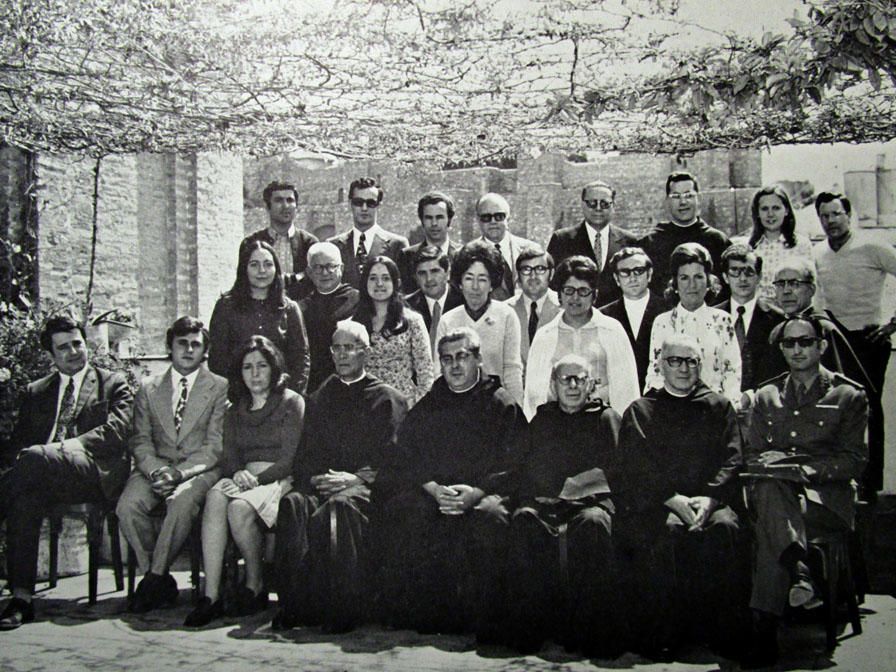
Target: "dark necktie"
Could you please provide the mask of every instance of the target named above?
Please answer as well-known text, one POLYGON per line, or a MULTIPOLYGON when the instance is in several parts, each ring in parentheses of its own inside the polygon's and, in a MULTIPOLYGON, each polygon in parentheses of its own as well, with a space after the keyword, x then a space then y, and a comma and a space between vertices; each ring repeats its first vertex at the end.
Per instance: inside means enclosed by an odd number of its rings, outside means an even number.
POLYGON ((185 409, 188 395, 187 379, 183 376, 180 380, 180 385, 181 389, 174 415, 174 421, 176 432, 180 431, 182 424, 185 409))
POLYGON ((529 344, 531 345, 538 327, 539 319, 537 312, 537 305, 536 301, 531 301, 528 325, 529 344))
POLYGON ((594 253, 598 272, 602 271, 602 247, 601 236, 599 232, 595 237, 594 248, 594 253))
POLYGON ((745 332, 744 316, 745 312, 745 307, 741 305, 737 307, 737 311, 738 315, 736 321, 735 319, 734 328, 735 334, 739 345, 739 349, 743 351, 744 344, 746 335, 745 332))
POLYGON ((494 243, 500 257, 502 265, 502 281, 501 286, 508 296, 500 298, 508 298, 513 296, 513 277, 511 268, 504 258, 501 248, 500 243, 494 243))
POLYGON ((74 379, 70 378, 64 392, 60 407, 55 431, 53 440, 59 442, 64 441, 69 434, 74 417, 75 404, 74 403, 74 379))
POLYGON ((362 232, 359 237, 359 241, 358 246, 356 252, 356 257, 358 265, 361 266, 366 262, 367 253, 366 244, 365 246, 366 239, 366 235, 362 232))
POLYGON ((431 317, 430 334, 431 347, 434 357, 437 351, 436 348, 436 338, 437 330, 442 312, 441 304, 436 300, 433 305, 431 317))

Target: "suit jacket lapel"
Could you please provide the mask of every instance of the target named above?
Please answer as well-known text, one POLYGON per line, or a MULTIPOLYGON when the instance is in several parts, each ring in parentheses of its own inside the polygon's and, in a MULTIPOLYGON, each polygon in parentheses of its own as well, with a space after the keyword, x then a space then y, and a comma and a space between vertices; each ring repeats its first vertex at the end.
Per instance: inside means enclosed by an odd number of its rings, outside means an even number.
POLYGON ((594 253, 593 242, 590 237, 586 223, 583 221, 578 228, 576 235, 576 239, 575 246, 585 250, 585 255, 592 259, 593 261, 597 261, 594 253))
POLYGON ((92 366, 88 366, 88 369, 82 381, 73 417, 77 418, 89 401, 92 402, 96 399, 96 392, 98 383, 96 370, 92 366))
POLYGON ((381 255, 385 246, 386 242, 380 234, 376 234, 371 242, 368 254, 368 258, 370 258, 381 255))
POLYGON ((180 430, 180 434, 186 436, 198 421, 206 407, 210 398, 211 379, 206 369, 203 367, 199 372, 189 394, 180 430))
POLYGON ((37 416, 30 419, 35 432, 39 434, 39 438, 35 437, 34 442, 45 442, 48 438, 55 422, 59 397, 60 375, 57 371, 48 377, 34 392, 34 409, 31 413, 37 416))
POLYGON ((170 368, 156 384, 154 389, 148 390, 148 395, 156 417, 158 418, 163 429, 170 437, 172 444, 176 444, 177 433, 175 429, 174 420, 174 412, 172 406, 172 397, 173 391, 171 371, 170 368))
POLYGON ((524 303, 527 299, 524 294, 519 294, 513 301, 513 308, 518 317, 521 329, 521 341, 523 345, 523 351, 527 351, 530 345, 528 330, 528 318, 524 303))

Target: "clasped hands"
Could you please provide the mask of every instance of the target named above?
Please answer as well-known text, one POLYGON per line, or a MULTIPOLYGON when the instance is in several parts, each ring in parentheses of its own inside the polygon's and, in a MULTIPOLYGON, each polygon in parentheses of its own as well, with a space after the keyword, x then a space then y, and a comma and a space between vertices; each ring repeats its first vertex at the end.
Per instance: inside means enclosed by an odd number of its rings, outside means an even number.
POLYGON ((480 489, 464 484, 458 484, 446 486, 431 482, 423 486, 427 491, 437 502, 441 514, 448 515, 462 515, 479 503, 486 494, 480 489))
POLYGON ((342 491, 352 486, 359 485, 363 483, 362 479, 355 474, 331 469, 324 474, 321 474, 311 477, 311 484, 323 497, 329 497, 342 491))
POLYGON ((688 531, 695 531, 701 529, 718 504, 717 500, 707 496, 696 496, 690 497, 679 494, 675 494, 664 502, 665 506, 675 513, 688 527, 688 531))
POLYGON ((151 488, 155 494, 161 497, 166 497, 172 493, 175 489, 183 480, 183 475, 181 471, 175 467, 171 466, 164 466, 155 470, 150 474, 151 488))

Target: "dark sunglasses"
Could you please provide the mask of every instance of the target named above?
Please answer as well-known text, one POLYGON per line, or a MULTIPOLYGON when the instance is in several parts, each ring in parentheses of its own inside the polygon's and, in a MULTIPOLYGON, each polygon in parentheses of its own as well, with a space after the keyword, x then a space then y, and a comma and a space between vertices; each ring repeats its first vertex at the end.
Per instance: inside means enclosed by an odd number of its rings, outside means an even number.
POLYGON ((623 278, 627 278, 633 275, 639 277, 645 274, 649 270, 649 266, 641 266, 628 269, 617 269, 616 274, 623 278))
POLYGON ((789 350, 794 348, 797 344, 802 348, 807 348, 816 344, 820 340, 816 337, 808 336, 804 336, 800 337, 791 337, 781 338, 779 342, 782 347, 789 350))
POLYGON ((608 201, 601 199, 582 199, 585 204, 591 209, 595 209, 606 210, 610 209, 614 205, 613 201, 608 201))
POLYGON ((480 221, 484 223, 489 223, 493 221, 497 222, 501 222, 505 221, 507 217, 507 213, 501 212, 497 212, 495 213, 482 213, 478 215, 480 221))
POLYGON ((737 278, 742 276, 750 277, 754 277, 758 275, 755 269, 751 267, 732 267, 727 270, 727 273, 729 276, 737 278))
POLYGON ((378 200, 374 199, 364 199, 357 197, 355 197, 350 200, 351 205, 354 207, 361 207, 365 205, 370 209, 377 208, 380 204, 378 200))

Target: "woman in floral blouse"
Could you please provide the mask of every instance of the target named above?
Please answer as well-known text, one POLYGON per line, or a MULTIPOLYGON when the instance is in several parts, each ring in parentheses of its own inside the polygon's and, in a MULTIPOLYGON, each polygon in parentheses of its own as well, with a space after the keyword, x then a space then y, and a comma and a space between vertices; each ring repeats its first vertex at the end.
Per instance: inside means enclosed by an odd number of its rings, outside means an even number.
POLYGON ((650 341, 650 358, 645 385, 645 392, 652 388, 663 389, 663 378, 660 370, 659 363, 663 341, 672 334, 686 334, 696 339, 701 349, 701 380, 712 390, 725 396, 737 406, 740 400, 741 366, 740 352, 730 317, 727 312, 707 306, 705 301, 712 265, 711 254, 699 243, 685 243, 675 248, 670 259, 670 269, 674 289, 679 298, 679 303, 671 310, 657 316, 653 324, 650 341))
POLYGON ((423 317, 408 307, 401 295, 401 282, 398 269, 394 261, 386 256, 377 256, 369 259, 362 272, 359 304, 352 319, 364 325, 370 334, 371 346, 366 362, 367 372, 400 391, 412 406, 429 391, 435 376, 428 333, 423 317))
POLYGON ((751 234, 733 238, 732 243, 745 242, 763 259, 763 269, 758 290, 759 299, 771 305, 776 305, 775 291, 772 285, 776 272, 785 261, 801 258, 812 261, 812 244, 809 238, 795 231, 796 223, 794 211, 787 192, 779 186, 765 186, 756 192, 752 200, 751 207, 753 226, 751 234))

